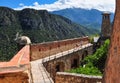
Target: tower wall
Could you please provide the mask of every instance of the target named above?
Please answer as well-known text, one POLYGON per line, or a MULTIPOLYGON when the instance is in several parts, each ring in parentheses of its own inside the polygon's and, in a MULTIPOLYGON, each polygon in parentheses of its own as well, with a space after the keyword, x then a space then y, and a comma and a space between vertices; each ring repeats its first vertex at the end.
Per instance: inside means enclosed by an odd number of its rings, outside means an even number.
POLYGON ((106 64, 105 68, 104 79, 104 81, 103 79, 104 83, 120 83, 120 0, 116 0, 116 9, 114 21, 112 34, 111 38, 111 42, 109 51, 106 64))
POLYGON ((106 38, 110 37, 111 33, 111 28, 110 17, 110 13, 106 12, 105 11, 102 15, 102 19, 101 32, 101 36, 106 38))

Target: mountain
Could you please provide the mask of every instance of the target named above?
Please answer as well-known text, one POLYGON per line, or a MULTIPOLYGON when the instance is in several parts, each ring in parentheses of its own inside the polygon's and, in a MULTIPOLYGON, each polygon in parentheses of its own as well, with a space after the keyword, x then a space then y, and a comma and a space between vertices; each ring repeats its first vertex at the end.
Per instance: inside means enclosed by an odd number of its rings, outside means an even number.
POLYGON ((89 29, 78 24, 76 24, 68 19, 64 17, 58 15, 50 14, 48 11, 44 10, 25 9, 24 9, 20 11, 16 11, 12 9, 4 7, 0 7, 0 42, 0 59, 1 61, 8 60, 13 57, 13 56, 17 51, 17 45, 15 41, 14 40, 16 36, 16 32, 17 34, 18 32, 22 35, 29 36, 33 44, 34 43, 38 43, 48 41, 59 40, 64 39, 78 37, 93 34, 97 33, 97 31, 92 29, 89 29))
MULTIPOLYGON (((69 9, 58 10, 60 11, 55 11, 51 12, 51 13, 63 16, 67 18, 68 18, 74 22, 75 22, 89 28, 100 29, 101 27, 102 17, 101 13, 102 15, 102 11, 101 11, 94 9, 89 10, 85 9, 77 8, 67 8, 69 9)), ((111 15, 111 23, 114 17, 114 15, 112 12, 111 15)))

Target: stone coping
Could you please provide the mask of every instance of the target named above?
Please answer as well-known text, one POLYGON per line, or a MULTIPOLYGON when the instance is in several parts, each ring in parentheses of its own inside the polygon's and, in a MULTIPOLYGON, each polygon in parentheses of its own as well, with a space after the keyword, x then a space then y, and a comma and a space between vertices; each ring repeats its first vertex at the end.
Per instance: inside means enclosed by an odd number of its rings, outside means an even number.
POLYGON ((59 42, 71 40, 79 39, 88 38, 88 36, 86 36, 82 37, 74 38, 61 40, 56 41, 52 41, 39 43, 34 43, 30 45, 36 45, 43 44, 47 44, 55 42, 59 42))
POLYGON ((27 45, 23 47, 10 61, 6 62, 0 62, 0 74, 6 73, 10 72, 8 73, 12 72, 10 73, 15 72, 21 71, 31 68, 29 67, 30 65, 30 47, 31 46, 27 45))
POLYGON ((3 74, 12 73, 19 72, 28 71, 26 70, 30 69, 30 65, 25 65, 23 66, 18 67, 14 67, 2 68, 0 70, 0 75, 3 74))
POLYGON ((79 74, 74 73, 62 72, 57 72, 57 75, 68 75, 81 77, 86 78, 93 78, 98 79, 102 79, 102 76, 95 76, 91 75, 79 74))
POLYGON ((55 59, 57 59, 67 55, 78 51, 84 49, 82 48, 86 48, 90 46, 93 46, 93 44, 89 43, 88 44, 74 48, 69 50, 58 53, 51 56, 48 56, 44 58, 35 60, 36 61, 31 61, 32 63, 36 62, 43 63, 54 60, 55 59))
POLYGON ((11 60, 7 62, 0 62, 0 68, 6 67, 17 66, 27 64, 31 63, 30 62, 30 49, 29 51, 30 46, 28 45, 24 46, 11 60))
POLYGON ((42 64, 43 63, 56 59, 64 56, 78 51, 83 49, 84 48, 91 46, 93 46, 93 44, 89 43, 87 44, 82 46, 76 47, 76 48, 65 51, 64 51, 60 53, 55 54, 51 56, 46 57, 42 59, 39 60, 42 60, 42 64))

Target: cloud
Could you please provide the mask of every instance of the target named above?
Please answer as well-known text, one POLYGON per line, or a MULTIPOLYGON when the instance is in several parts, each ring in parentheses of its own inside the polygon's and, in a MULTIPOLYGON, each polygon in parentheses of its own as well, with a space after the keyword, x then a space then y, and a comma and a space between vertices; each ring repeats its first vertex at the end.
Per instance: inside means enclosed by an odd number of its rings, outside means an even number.
POLYGON ((19 10, 26 8, 33 8, 38 10, 41 9, 45 9, 49 11, 55 11, 68 8, 77 8, 92 9, 97 9, 101 11, 107 11, 114 12, 115 8, 115 0, 59 0, 51 4, 39 4, 38 2, 34 2, 33 5, 29 6, 22 6, 21 8, 21 6, 17 8, 14 9, 19 10))
POLYGON ((34 2, 33 4, 35 7, 40 5, 39 4, 38 2, 34 2))
POLYGON ((22 3, 20 3, 19 6, 22 7, 25 5, 22 3))

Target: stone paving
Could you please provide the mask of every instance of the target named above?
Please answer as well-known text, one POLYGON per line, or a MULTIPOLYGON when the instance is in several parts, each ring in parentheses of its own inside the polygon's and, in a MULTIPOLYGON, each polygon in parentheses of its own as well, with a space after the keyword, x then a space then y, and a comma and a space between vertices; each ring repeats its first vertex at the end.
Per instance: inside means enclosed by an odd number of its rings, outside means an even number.
POLYGON ((33 78, 33 82, 36 83, 53 83, 53 82, 45 68, 44 68, 42 63, 42 59, 39 59, 41 60, 33 61, 31 63, 31 69, 33 78))
POLYGON ((48 72, 46 70, 42 63, 46 62, 50 60, 53 60, 55 58, 60 58, 61 57, 72 53, 82 49, 92 45, 93 44, 88 43, 88 44, 81 46, 79 46, 75 48, 71 49, 67 51, 62 52, 54 55, 52 55, 49 57, 48 57, 41 59, 33 61, 31 61, 31 70, 33 79, 33 83, 54 83, 48 72))

